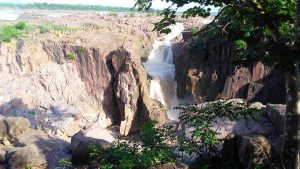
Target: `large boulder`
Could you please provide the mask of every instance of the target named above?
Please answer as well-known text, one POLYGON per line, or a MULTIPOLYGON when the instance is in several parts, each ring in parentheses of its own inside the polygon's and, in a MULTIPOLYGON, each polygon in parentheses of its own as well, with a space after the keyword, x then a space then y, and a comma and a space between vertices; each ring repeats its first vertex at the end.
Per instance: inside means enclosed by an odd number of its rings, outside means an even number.
POLYGON ((284 119, 286 110, 286 106, 281 104, 267 104, 266 106, 266 110, 268 117, 273 124, 276 128, 280 135, 284 134, 284 119))
POLYGON ((9 160, 9 165, 11 169, 23 169, 27 167, 29 167, 32 169, 43 169, 47 168, 47 163, 45 155, 34 145, 30 145, 17 149, 17 150, 14 154, 9 160))
POLYGON ((271 163, 271 146, 268 140, 264 136, 258 135, 237 135, 229 134, 226 138, 223 146, 222 155, 222 165, 226 168, 238 168, 253 169, 258 167, 259 168, 265 168, 270 167, 271 163))
POLYGON ((16 153, 14 152, 23 151, 23 147, 34 146, 39 149, 39 152, 42 153, 47 161, 47 168, 53 168, 57 167, 60 160, 65 158, 69 158, 70 156, 69 152, 68 152, 70 145, 69 143, 63 140, 55 138, 52 138, 44 132, 40 130, 37 130, 29 128, 27 131, 21 134, 16 136, 12 141, 12 145, 3 147, 3 148, 7 153, 6 157, 9 162, 12 157, 16 153))
POLYGON ((258 135, 242 135, 237 137, 237 144, 239 159, 243 167, 247 169, 252 169, 257 167, 261 168, 265 168, 271 164, 271 146, 268 140, 264 136, 258 135))
POLYGON ((20 134, 21 134, 27 130, 30 126, 31 125, 29 120, 25 118, 21 117, 8 117, 6 118, 0 118, 0 140, 4 140, 11 139, 20 134))
POLYGON ((241 168, 241 165, 239 161, 239 157, 237 145, 237 138, 235 134, 229 133, 224 140, 225 140, 223 145, 222 154, 222 165, 225 169, 240 168, 241 168))
POLYGON ((93 151, 92 146, 94 145, 109 146, 113 138, 107 130, 103 129, 96 128, 86 132, 85 133, 81 131, 81 132, 76 133, 72 138, 71 142, 72 150, 72 161, 73 165, 77 166, 82 165, 87 165, 90 161, 90 153, 93 151), (108 141, 104 140, 108 138, 108 141))

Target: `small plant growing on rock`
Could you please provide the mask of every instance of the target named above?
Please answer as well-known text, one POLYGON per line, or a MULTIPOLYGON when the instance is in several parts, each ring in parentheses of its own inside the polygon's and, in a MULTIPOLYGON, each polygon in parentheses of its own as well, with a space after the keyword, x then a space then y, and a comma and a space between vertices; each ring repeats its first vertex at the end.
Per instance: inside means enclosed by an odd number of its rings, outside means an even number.
POLYGON ((26 22, 22 21, 21 21, 17 23, 16 22, 15 27, 16 29, 21 30, 25 29, 26 25, 26 22))
POLYGON ((80 46, 77 46, 76 49, 77 52, 83 52, 84 50, 84 48, 80 46))
POLYGON ((68 59, 75 59, 76 57, 76 55, 74 54, 68 54, 66 55, 68 59))
POLYGON ((71 169, 72 167, 72 163, 70 158, 64 158, 60 160, 59 159, 58 165, 59 163, 59 168, 62 169, 71 169))
POLYGON ((200 28, 191 28, 191 31, 193 35, 197 34, 200 30, 198 29, 200 28))

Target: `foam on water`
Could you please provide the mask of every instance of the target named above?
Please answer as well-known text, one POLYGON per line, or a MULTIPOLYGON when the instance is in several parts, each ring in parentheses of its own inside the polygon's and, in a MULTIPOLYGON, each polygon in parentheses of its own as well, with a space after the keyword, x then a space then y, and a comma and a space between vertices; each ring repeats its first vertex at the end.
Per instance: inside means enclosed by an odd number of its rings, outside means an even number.
POLYGON ((144 65, 148 73, 152 78, 150 85, 150 98, 157 100, 163 104, 167 110, 169 119, 173 120, 177 120, 179 115, 179 111, 173 110, 174 107, 178 105, 178 101, 176 92, 175 71, 175 66, 173 62, 173 58, 172 45, 171 40, 179 36, 184 29, 183 23, 178 23, 169 27, 173 31, 165 36, 163 41, 157 40, 154 41, 153 48, 149 56, 147 61, 144 65))

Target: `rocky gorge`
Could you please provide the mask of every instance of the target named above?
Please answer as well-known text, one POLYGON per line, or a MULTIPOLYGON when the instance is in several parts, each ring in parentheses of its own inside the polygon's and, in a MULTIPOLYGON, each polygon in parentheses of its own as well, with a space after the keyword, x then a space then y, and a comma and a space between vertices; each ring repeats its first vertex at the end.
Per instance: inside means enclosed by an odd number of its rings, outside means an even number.
MULTIPOLYGON (((160 100, 151 96, 151 84, 155 78, 147 69, 146 61, 150 60, 149 56, 155 40, 165 40, 165 35, 152 31, 153 24, 158 21, 158 17, 143 17, 107 16, 96 13, 91 14, 79 12, 76 17, 68 14, 59 18, 48 18, 49 22, 57 24, 65 24, 71 28, 60 31, 51 31, 45 34, 34 31, 19 39, 15 39, 8 43, 0 43, 0 120, 1 132, 0 140, 4 142, 0 147, 0 167, 23 168, 28 164, 33 164, 30 168, 55 168, 58 164, 59 160, 70 157, 72 153, 76 155, 78 146, 88 141, 104 144, 123 138, 129 135, 137 133, 146 120, 157 120, 160 126, 169 121, 168 110, 174 107, 169 108, 160 100)), ((259 63, 251 67, 236 67, 231 64, 232 54, 232 47, 228 44, 208 44, 209 48, 200 50, 189 47, 190 43, 181 39, 180 34, 181 30, 178 35, 169 40, 174 48, 167 48, 174 52, 171 55, 174 74, 171 74, 172 86, 177 86, 175 91, 168 100, 175 97, 187 101, 202 103, 223 98, 227 99, 238 98, 235 102, 247 100, 260 103, 254 103, 266 113, 259 118, 258 122, 240 120, 234 122, 221 119, 214 125, 221 127, 222 134, 219 139, 233 139, 233 146, 224 146, 224 153, 233 152, 232 147, 238 147, 239 156, 238 160, 244 168, 251 168, 256 159, 249 159, 246 153, 252 153, 255 158, 257 148, 264 142, 262 149, 264 160, 271 161, 271 156, 278 158, 281 146, 281 137, 283 130, 284 105, 272 105, 285 103, 284 81, 281 74, 259 63), (257 145, 248 152, 246 146, 255 144, 258 139, 257 145), (237 136, 229 138, 231 132, 237 136)), ((32 24, 43 22, 45 16, 22 14, 20 19, 32 24)), ((186 30, 192 25, 199 24, 192 21, 183 20, 186 30)), ((160 81, 161 88, 170 86, 170 82, 163 86, 160 81)), ((191 128, 187 127, 185 131, 188 135, 191 128)))

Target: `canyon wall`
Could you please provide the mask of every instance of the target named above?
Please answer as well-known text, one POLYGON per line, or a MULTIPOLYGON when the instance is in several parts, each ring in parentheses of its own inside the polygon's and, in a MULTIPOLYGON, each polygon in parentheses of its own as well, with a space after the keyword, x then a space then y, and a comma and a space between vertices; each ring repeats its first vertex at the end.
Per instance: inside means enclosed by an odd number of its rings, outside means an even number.
POLYGON ((167 119, 166 112, 163 106, 150 98, 147 86, 147 75, 141 62, 141 58, 145 57, 149 54, 155 34, 150 32, 142 33, 138 35, 110 34, 108 39, 98 39, 99 41, 94 40, 100 37, 98 35, 90 42, 78 42, 78 40, 42 37, 36 38, 26 38, 12 41, 11 43, 1 43, 0 54, 0 114, 7 116, 24 116, 30 119, 34 127, 43 129, 49 134, 61 137, 70 137, 81 129, 86 129, 95 124, 105 127, 115 124, 120 126, 120 134, 125 135, 134 132, 142 125, 145 120, 153 119, 162 122, 167 119), (74 58, 69 58, 70 55, 74 55, 74 58))
POLYGON ((285 103, 285 90, 284 75, 276 70, 273 70, 262 64, 258 63, 250 67, 239 67, 233 65, 233 46, 227 43, 219 44, 211 42, 203 48, 198 47, 186 42, 181 43, 176 45, 178 50, 175 62, 176 68, 177 93, 179 98, 191 99, 197 102, 202 102, 211 101, 220 98, 228 99, 229 98, 242 98, 251 101, 256 101, 264 103, 285 103))

